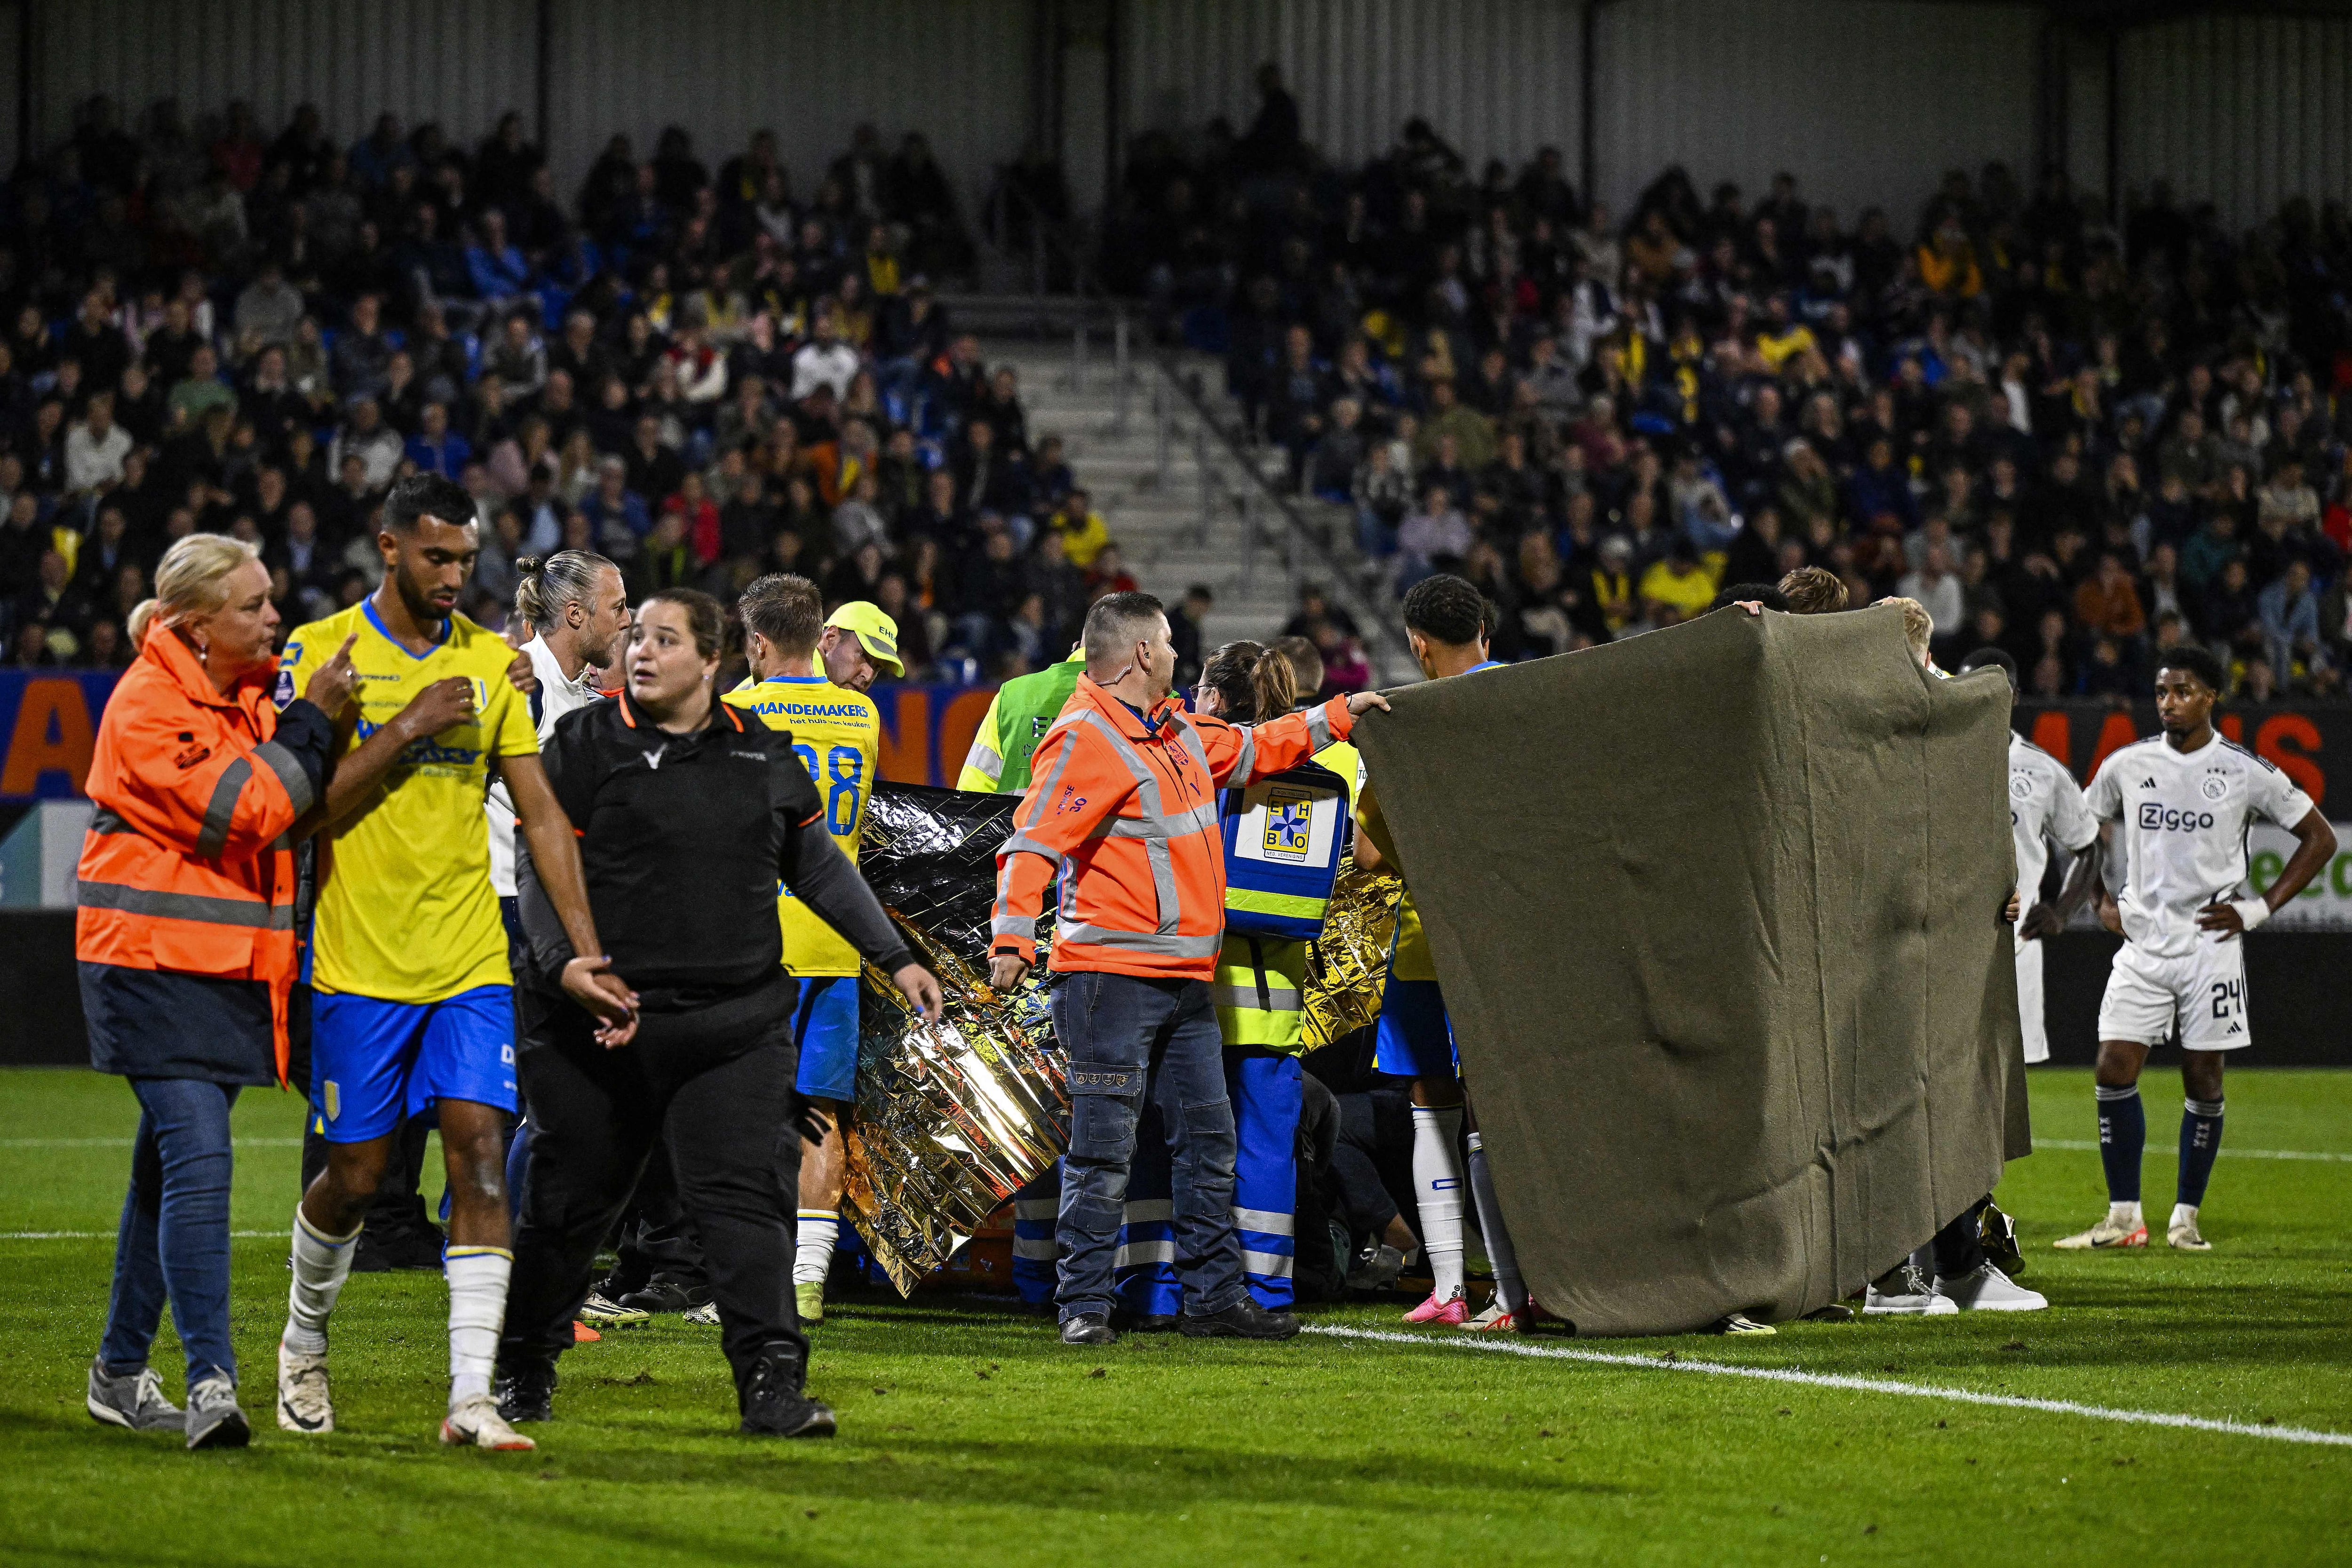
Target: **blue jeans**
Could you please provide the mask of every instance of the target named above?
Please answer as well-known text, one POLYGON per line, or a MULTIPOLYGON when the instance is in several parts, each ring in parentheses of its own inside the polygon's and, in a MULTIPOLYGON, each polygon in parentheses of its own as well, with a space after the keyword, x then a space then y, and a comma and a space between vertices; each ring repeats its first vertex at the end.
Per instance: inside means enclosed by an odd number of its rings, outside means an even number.
POLYGON ((1174 1264, 1190 1315, 1210 1315, 1232 1307, 1245 1293, 1233 1213, 1236 1147, 1234 1121, 1224 1081, 1222 1038, 1206 982, 1144 979, 1115 973, 1082 972, 1069 975, 1053 994, 1055 1032, 1068 1052, 1072 1113, 1056 1233, 1060 1252, 1057 1301, 1060 1319, 1112 1311, 1118 1236, 1141 1109, 1148 1096, 1160 1111, 1171 1156, 1174 1264))
POLYGON ((145 1365, 167 1300, 186 1357, 189 1387, 217 1373, 236 1376, 229 1328, 229 1205, 233 1159, 229 1113, 239 1089, 202 1079, 142 1079, 130 1081, 142 1109, 120 1229, 108 1320, 100 1356, 117 1373, 145 1365))

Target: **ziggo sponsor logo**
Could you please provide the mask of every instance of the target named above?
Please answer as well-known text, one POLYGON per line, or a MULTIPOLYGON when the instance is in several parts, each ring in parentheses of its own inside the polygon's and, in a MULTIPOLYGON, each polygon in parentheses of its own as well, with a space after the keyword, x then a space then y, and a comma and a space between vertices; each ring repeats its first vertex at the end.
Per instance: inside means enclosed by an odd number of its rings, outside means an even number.
POLYGON ((2212 813, 2183 810, 2167 806, 2156 802, 2143 802, 2139 808, 2137 823, 2140 828, 2161 831, 2194 831, 2211 829, 2217 821, 2212 813))

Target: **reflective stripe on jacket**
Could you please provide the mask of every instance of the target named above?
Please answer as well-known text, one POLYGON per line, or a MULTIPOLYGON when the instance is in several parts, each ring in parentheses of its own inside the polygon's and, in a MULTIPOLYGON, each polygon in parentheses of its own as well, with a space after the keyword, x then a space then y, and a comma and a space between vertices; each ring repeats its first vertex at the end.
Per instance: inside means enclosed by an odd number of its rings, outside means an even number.
POLYGON ((1224 931, 1225 881, 1216 791, 1296 766, 1353 729, 1344 698, 1252 727, 1185 712, 1173 699, 1163 699, 1147 720, 1084 676, 1032 758, 1032 784, 999 858, 998 895, 992 920, 992 950, 1034 959, 1032 930, 1047 886, 1066 864, 1052 960, 1055 971, 1102 971, 1150 977, 1211 980, 1224 931))
POLYGON ((224 695, 178 634, 157 626, 110 698, 99 728, 86 789, 96 808, 78 868, 76 952, 80 962, 265 983, 270 987, 277 1060, 281 1080, 286 1066, 285 1003, 296 969, 294 920, 297 872, 289 830, 318 797, 332 726, 305 700, 278 712, 269 700, 275 668, 265 667, 224 695))

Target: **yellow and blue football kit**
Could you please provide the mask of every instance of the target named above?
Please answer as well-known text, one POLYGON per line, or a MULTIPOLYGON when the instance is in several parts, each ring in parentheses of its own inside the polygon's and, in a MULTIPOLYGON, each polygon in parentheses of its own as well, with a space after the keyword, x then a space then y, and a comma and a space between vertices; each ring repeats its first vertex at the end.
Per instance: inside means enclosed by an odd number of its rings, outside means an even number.
MULTIPOLYGON (((878 756, 880 724, 879 710, 866 695, 814 675, 747 682, 721 698, 729 704, 755 714, 772 729, 790 731, 795 753, 809 772, 825 805, 827 828, 845 857, 856 863, 865 807, 871 795, 878 756)), ((802 982, 794 1017, 799 1056, 797 1089, 804 1097, 854 1100, 861 960, 854 945, 779 884, 779 911, 785 966, 802 982)))
MULTIPOLYGON (((1397 931, 1391 947, 1389 974, 1376 1033, 1375 1068, 1381 1073, 1416 1079, 1444 1080, 1459 1077, 1459 1057, 1425 931, 1409 888, 1401 900, 1397 931)), ((1465 674, 1500 667, 1499 661, 1488 660, 1465 674)))
POLYGON ((279 661, 279 700, 286 700, 353 635, 356 719, 341 721, 335 755, 346 755, 432 682, 458 676, 474 685, 474 717, 408 746, 368 800, 322 837, 312 949, 314 1103, 331 1142, 355 1142, 382 1136, 445 1097, 514 1110, 517 1104, 508 940, 492 885, 483 797, 494 759, 539 752, 527 700, 506 679, 514 653, 502 639, 462 616, 453 616, 424 655, 392 638, 368 600, 347 610, 294 631, 279 661))

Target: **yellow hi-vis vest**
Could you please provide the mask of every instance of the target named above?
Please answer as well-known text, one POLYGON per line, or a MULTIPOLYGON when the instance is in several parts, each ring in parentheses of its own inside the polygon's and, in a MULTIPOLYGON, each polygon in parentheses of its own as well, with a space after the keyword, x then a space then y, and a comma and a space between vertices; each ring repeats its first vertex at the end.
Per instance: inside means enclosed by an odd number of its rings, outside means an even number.
POLYGON ((1303 1051, 1301 994, 1307 972, 1307 944, 1303 941, 1228 934, 1223 944, 1213 986, 1213 1001, 1224 1045, 1288 1055, 1303 1051))

